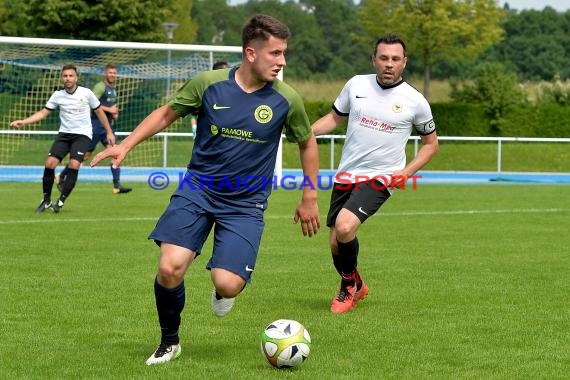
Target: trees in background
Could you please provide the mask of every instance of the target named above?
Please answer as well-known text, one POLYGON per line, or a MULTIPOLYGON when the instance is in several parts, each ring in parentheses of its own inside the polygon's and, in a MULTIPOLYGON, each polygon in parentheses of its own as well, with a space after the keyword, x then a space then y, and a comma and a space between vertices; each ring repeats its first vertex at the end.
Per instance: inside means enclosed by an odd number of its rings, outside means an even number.
POLYGON ((429 85, 432 65, 444 60, 450 62, 471 60, 481 54, 488 47, 499 42, 503 31, 500 27, 505 12, 496 6, 495 0, 427 0, 407 1, 403 2, 399 0, 369 0, 363 2, 362 7, 358 10, 365 32, 365 36, 384 35, 390 33, 395 33, 403 38, 411 55, 419 59, 423 67, 424 89, 424 94, 429 100, 429 85))
POLYGON ((570 78, 570 34, 570 10, 560 14, 550 7, 546 7, 541 11, 534 10, 514 11, 509 11, 504 25, 505 37, 502 42, 491 47, 481 59, 505 62, 515 68, 521 80, 551 80, 559 78, 568 79, 570 78))
POLYGON ((174 3, 181 0, 144 0, 140 1, 124 0, 101 0, 97 1, 77 0, 2 0, 9 13, 9 21, 15 24, 11 30, 13 34, 19 36, 73 39, 146 42, 165 42, 165 33, 162 27, 162 22, 171 18, 174 10, 174 3))
POLYGON ((472 84, 463 83, 460 87, 457 82, 452 81, 452 89, 451 98, 457 101, 468 103, 479 103, 483 105, 486 113, 490 120, 490 125, 492 133, 500 133, 501 129, 501 124, 505 115, 517 105, 524 102, 526 95, 518 86, 518 80, 515 73, 508 70, 503 64, 496 62, 485 62, 476 67, 475 79, 472 84))
POLYGON ((410 58, 406 71, 408 76, 424 76, 428 91, 430 78, 445 79, 453 78, 474 79, 477 72, 476 67, 483 62, 501 62, 505 69, 523 80, 570 80, 570 10, 560 14, 548 6, 541 11, 529 10, 521 11, 499 8, 494 0, 361 0, 357 6, 353 0, 252 0, 237 6, 228 6, 226 0, 26 0, 0 0, 0 34, 16 36, 147 42, 166 42, 166 35, 162 22, 175 22, 179 25, 174 34, 174 42, 193 44, 241 45, 240 29, 246 19, 255 13, 271 14, 287 23, 293 33, 287 56, 287 75, 292 78, 318 80, 336 79, 344 80, 355 74, 371 72, 370 58, 375 40, 382 34, 395 32, 403 36, 407 42, 410 58))

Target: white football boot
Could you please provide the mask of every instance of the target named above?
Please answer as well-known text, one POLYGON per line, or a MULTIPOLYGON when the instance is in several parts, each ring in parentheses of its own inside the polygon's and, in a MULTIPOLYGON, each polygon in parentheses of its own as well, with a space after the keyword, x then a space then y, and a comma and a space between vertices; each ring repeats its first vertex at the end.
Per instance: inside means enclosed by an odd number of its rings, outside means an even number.
POLYGON ((161 343, 155 352, 147 359, 146 364, 149 365, 160 364, 168 362, 173 360, 179 357, 182 351, 180 344, 173 345, 169 345, 164 343, 161 343))
POLYGON ((216 294, 216 288, 212 292, 211 301, 211 305, 213 313, 218 317, 222 317, 229 313, 233 306, 235 302, 235 298, 225 298, 217 299, 216 294))

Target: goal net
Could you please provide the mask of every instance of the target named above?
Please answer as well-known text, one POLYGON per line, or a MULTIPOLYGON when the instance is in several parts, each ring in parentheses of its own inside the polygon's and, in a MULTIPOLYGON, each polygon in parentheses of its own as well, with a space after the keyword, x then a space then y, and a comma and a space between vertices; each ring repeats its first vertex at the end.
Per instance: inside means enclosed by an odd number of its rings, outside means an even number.
MULTIPOLYGON (((62 66, 69 63, 74 64, 78 70, 80 85, 91 88, 101 80, 105 64, 111 63, 117 66, 118 76, 116 88, 120 113, 113 126, 120 139, 133 130, 148 114, 161 105, 186 81, 202 71, 209 70, 216 61, 223 60, 234 66, 241 61, 241 46, 217 46, 118 42, 5 37, 0 37, 0 106, 2 110, 2 127, 0 131, 0 167, 11 167, 43 166, 49 148, 59 127, 59 115, 56 111, 43 121, 26 126, 23 130, 10 130, 9 123, 14 120, 25 118, 44 107, 53 91, 62 87, 60 76, 62 66)), ((156 136, 143 143, 130 153, 123 165, 135 167, 186 167, 192 147, 191 121, 188 117, 176 121, 168 130, 166 136, 156 136)))

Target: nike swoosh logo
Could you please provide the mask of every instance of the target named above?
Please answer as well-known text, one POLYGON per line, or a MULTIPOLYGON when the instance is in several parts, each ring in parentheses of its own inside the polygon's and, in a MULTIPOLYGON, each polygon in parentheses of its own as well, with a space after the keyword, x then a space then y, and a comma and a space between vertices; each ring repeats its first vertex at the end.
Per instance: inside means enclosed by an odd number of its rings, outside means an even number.
POLYGON ((217 104, 214 104, 213 107, 214 110, 228 109, 232 107, 229 106, 221 106, 217 104))
POLYGON ((369 215, 361 208, 363 207, 359 207, 358 211, 367 216, 369 215))
POLYGON ((248 272, 253 272, 254 270, 254 269, 249 267, 249 265, 246 265, 245 271, 246 270, 248 272))
POLYGON ((362 96, 356 95, 357 100, 358 99, 363 98, 367 98, 367 96, 362 96))

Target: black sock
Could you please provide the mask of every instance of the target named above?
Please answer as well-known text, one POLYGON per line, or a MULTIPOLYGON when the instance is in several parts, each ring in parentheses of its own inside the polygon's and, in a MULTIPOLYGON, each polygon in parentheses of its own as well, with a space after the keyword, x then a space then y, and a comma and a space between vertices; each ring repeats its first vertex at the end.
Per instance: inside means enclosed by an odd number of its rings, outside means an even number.
POLYGON ((120 186, 120 167, 113 168, 113 164, 111 164, 110 167, 112 174, 114 188, 119 188, 120 186))
POLYGON ((181 313, 184 307, 185 301, 185 287, 183 282, 175 288, 166 288, 159 284, 155 278, 154 288, 156 304, 161 332, 161 343, 165 343, 171 345, 179 343, 179 337, 178 332, 181 321, 181 313))
POLYGON ((78 170, 76 169, 68 168, 67 171, 67 177, 63 185, 62 192, 60 198, 61 202, 65 202, 66 198, 69 196, 76 184, 78 176, 78 170))
POLYGON ((335 254, 331 252, 332 257, 334 266, 339 275, 342 275, 342 270, 340 262, 340 258, 338 254, 335 254))
MULTIPOLYGON (((351 275, 355 272, 359 247, 358 239, 355 237, 351 242, 343 243, 337 240, 339 256, 339 262, 342 274, 343 275, 347 276, 351 275)), ((350 282, 354 282, 353 278, 350 282)))
POLYGON ((43 192, 44 201, 49 203, 51 200, 51 194, 55 176, 55 169, 50 169, 46 167, 45 166, 42 180, 43 192))
POLYGON ((69 167, 66 165, 60 173, 60 181, 66 182, 64 181, 66 180, 65 178, 69 172, 69 167))

